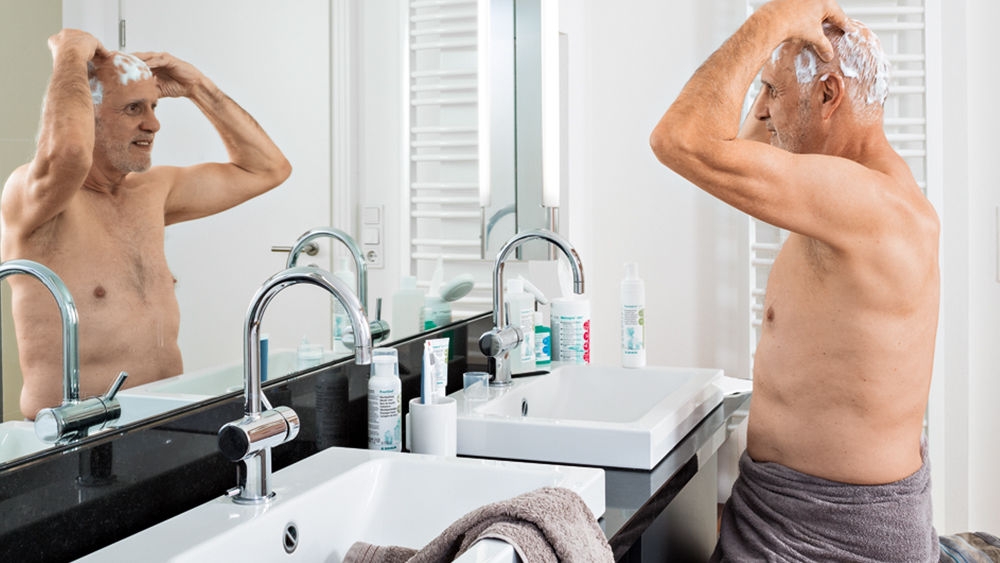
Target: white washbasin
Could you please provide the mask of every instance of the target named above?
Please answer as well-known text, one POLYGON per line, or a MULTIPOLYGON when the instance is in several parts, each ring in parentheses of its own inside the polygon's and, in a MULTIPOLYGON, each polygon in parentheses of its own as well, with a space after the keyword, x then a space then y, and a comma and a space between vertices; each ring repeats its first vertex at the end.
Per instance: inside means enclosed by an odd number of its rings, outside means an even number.
MULTIPOLYGON (((121 408, 121 417, 112 425, 121 426, 197 402, 201 402, 220 395, 240 390, 244 387, 242 361, 224 365, 201 369, 122 390, 117 395, 121 408)), ((297 350, 274 350, 269 353, 268 366, 268 377, 277 377, 297 371, 297 350)))
MULTIPOLYGON (((85 557, 82 561, 142 561, 154 554, 161 561, 318 561, 337 563, 356 540, 381 545, 396 545, 420 549, 467 512, 485 504, 502 500, 545 486, 562 486, 578 492, 597 517, 604 513, 604 471, 599 469, 416 455, 331 447, 273 474, 276 497, 265 507, 236 505, 229 498, 221 497, 85 557), (285 550, 286 530, 291 523, 295 527, 296 549, 290 554, 285 550)), ((493 557, 506 551, 506 561, 512 561, 514 551, 504 544, 494 541, 480 542, 459 561, 494 561, 493 557)))
POLYGON ((587 365, 569 365, 555 368, 550 374, 518 378, 506 389, 491 388, 489 400, 482 402, 468 401, 462 391, 451 394, 458 402, 458 425, 457 452, 462 455, 623 468, 652 469, 691 430, 723 400, 722 390, 715 384, 724 376, 722 370, 655 367, 636 369, 587 365))
POLYGON ((44 442, 38 439, 34 431, 34 423, 27 421, 9 421, 0 423, 0 463, 22 457, 52 447, 53 444, 44 442))
POLYGON ((116 421, 108 423, 108 427, 114 426, 119 427, 188 405, 203 400, 202 396, 195 395, 173 394, 131 393, 123 391, 116 396, 121 408, 121 415, 116 421))
MULTIPOLYGON (((197 395, 199 400, 243 389, 243 362, 239 361, 229 364, 201 369, 123 390, 121 393, 139 394, 197 395)), ((297 368, 297 350, 273 350, 268 355, 268 378, 274 378, 294 372, 297 368)))

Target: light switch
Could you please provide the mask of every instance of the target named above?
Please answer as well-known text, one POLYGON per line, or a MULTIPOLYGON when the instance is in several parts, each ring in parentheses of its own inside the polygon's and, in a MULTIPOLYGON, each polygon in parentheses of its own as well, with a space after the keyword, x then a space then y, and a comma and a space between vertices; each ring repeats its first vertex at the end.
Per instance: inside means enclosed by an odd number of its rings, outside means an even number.
POLYGON ((384 207, 380 205, 363 205, 360 213, 362 224, 360 239, 361 250, 366 259, 368 268, 384 268, 384 245, 385 238, 384 231, 384 207))
POLYGON ((365 206, 363 209, 363 222, 367 225, 376 225, 381 223, 381 208, 378 206, 365 206))

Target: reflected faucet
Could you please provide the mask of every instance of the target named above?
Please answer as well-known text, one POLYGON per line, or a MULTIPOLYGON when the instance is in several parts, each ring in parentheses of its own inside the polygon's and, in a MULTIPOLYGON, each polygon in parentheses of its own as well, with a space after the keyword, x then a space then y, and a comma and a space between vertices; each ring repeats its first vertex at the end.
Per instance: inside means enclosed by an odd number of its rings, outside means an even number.
POLYGON ((261 389, 260 325, 263 314, 268 304, 280 291, 295 284, 306 283, 321 287, 338 299, 347 311, 356 338, 355 363, 361 365, 370 364, 372 346, 369 325, 361 303, 345 282, 326 271, 315 267, 292 267, 277 273, 266 281, 252 299, 244 324, 244 418, 224 424, 218 434, 219 448, 226 458, 233 462, 244 461, 246 471, 241 472, 239 486, 231 491, 235 503, 246 504, 266 503, 275 495, 271 487, 271 448, 291 441, 298 433, 300 424, 298 416, 291 408, 283 406, 272 407, 261 389))
POLYGON ((367 263, 357 243, 349 234, 342 230, 329 227, 313 228, 302 234, 297 240, 290 251, 286 264, 286 268, 296 267, 299 255, 313 240, 322 237, 329 237, 340 241, 347 247, 353 258, 356 268, 356 285, 359 299, 366 313, 368 309, 367 292, 367 263))
MULTIPOLYGON (((321 237, 329 237, 340 241, 347 247, 353 258, 356 269, 356 285, 359 299, 365 313, 369 312, 368 301, 367 263, 363 254, 356 242, 349 234, 342 230, 330 227, 318 227, 310 230, 302 234, 291 248, 286 264, 286 268, 296 267, 299 255, 310 248, 315 248, 314 240, 321 237)), ((389 336, 390 328, 388 323, 380 318, 381 312, 381 297, 378 301, 376 319, 370 322, 370 330, 373 342, 381 342, 389 336)), ((342 340, 343 344, 349 348, 354 348, 353 332, 349 337, 342 340)))
POLYGON ((503 270, 505 261, 512 251, 529 240, 540 239, 548 242, 560 249, 566 256, 571 266, 574 280, 574 292, 581 295, 584 291, 584 277, 582 263, 576 250, 565 239, 553 232, 543 229, 534 229, 517 234, 508 240, 498 253, 495 261, 493 275, 493 329, 483 334, 479 341, 480 351, 490 358, 490 370, 492 374, 490 386, 506 386, 511 384, 511 368, 509 356, 510 351, 524 341, 524 336, 520 328, 509 324, 505 310, 503 295, 503 270))
POLYGON ((483 231, 481 234, 481 257, 485 258, 488 247, 489 249, 490 236, 497 223, 504 217, 508 215, 516 215, 516 204, 510 204, 498 210, 492 214, 488 220, 484 222, 483 231))
POLYGON ((78 314, 74 300, 62 280, 46 266, 30 260, 15 259, 0 264, 0 280, 12 274, 27 274, 39 280, 49 291, 55 299, 61 314, 62 327, 63 383, 63 400, 60 407, 41 409, 35 417, 34 427, 36 435, 41 441, 64 443, 78 437, 86 436, 90 430, 116 420, 120 417, 121 407, 115 396, 127 377, 127 372, 120 372, 108 392, 102 396, 79 400, 78 314))

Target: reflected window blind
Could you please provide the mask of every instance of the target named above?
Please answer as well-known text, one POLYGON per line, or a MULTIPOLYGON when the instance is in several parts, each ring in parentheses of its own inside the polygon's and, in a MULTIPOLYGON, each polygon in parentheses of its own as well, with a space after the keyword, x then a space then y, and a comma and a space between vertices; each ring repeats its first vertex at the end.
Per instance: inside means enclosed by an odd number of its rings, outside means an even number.
MULTIPOLYGON (((862 21, 877 34, 890 61, 890 86, 884 114, 884 128, 890 142, 909 165, 914 176, 923 191, 927 194, 927 116, 926 11, 925 0, 840 0, 840 4, 849 17, 862 21)), ((764 294, 769 272, 776 256, 788 233, 750 217, 749 222, 749 280, 750 302, 749 362, 752 375, 753 358, 760 336, 764 311, 764 294)), ((748 14, 766 2, 762 0, 748 1, 748 14)))
POLYGON ((452 304, 454 321, 479 313, 491 307, 491 263, 482 260, 480 238, 482 219, 479 192, 479 155, 478 72, 479 2, 475 0, 410 0, 407 15, 409 59, 408 79, 409 119, 408 129, 409 165, 408 207, 409 211, 409 271, 418 278, 418 287, 427 290, 438 263, 442 262, 445 282, 462 273, 472 273, 476 281, 474 290, 466 297, 452 304))

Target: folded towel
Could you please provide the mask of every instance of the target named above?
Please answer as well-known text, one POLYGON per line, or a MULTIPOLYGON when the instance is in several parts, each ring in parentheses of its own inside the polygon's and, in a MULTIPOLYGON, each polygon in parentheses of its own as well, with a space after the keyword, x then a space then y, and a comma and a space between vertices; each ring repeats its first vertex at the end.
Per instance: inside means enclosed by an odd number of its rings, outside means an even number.
POLYGON ((511 544, 522 561, 533 563, 556 563, 560 561, 583 562, 613 562, 613 554, 603 532, 595 518, 579 495, 569 489, 557 487, 545 487, 508 500, 483 506, 465 515, 419 551, 407 548, 391 546, 376 546, 363 542, 356 542, 345 555, 343 563, 433 563, 453 560, 481 539, 498 539, 511 544))
POLYGON ((940 537, 940 563, 995 563, 1000 562, 1000 538, 984 532, 976 532, 972 533, 963 533, 940 537))

